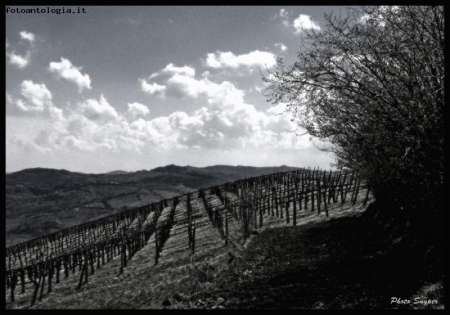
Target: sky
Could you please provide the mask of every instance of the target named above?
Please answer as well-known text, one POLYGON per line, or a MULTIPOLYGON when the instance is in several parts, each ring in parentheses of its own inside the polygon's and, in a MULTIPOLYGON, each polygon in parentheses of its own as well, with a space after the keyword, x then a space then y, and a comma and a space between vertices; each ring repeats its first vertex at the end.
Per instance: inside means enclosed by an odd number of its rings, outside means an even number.
MULTIPOLYGON (((325 26, 323 14, 346 9, 342 7, 310 6, 231 6, 213 7, 191 6, 107 6, 54 6, 59 12, 22 13, 6 12, 6 96, 5 100, 6 128, 6 172, 13 172, 27 168, 42 167, 89 173, 101 173, 116 170, 134 171, 172 164, 201 167, 220 164, 232 165, 318 167, 329 169, 334 157, 318 149, 308 135, 301 136, 284 104, 270 104, 261 92, 267 85, 263 82, 260 71, 275 70, 277 57, 282 57, 288 66, 296 60, 304 27, 320 30, 325 26)), ((48 10, 46 6, 11 6, 12 9, 38 8, 48 10)))

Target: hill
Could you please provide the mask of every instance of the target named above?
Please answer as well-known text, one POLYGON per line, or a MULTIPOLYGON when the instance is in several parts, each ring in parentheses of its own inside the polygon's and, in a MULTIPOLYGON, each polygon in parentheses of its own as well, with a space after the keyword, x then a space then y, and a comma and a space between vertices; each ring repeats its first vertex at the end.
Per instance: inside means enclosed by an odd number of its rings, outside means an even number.
POLYGON ((186 166, 169 165, 151 170, 143 170, 135 172, 115 171, 104 174, 87 174, 62 170, 40 168, 28 169, 12 173, 6 175, 6 247, 37 237, 79 224, 104 217, 131 208, 140 206, 188 192, 234 180, 275 172, 294 170, 295 168, 283 166, 279 167, 266 167, 216 166, 201 168, 186 166))
POLYGON ((105 173, 105 175, 119 175, 126 174, 129 172, 120 170, 116 170, 114 171, 110 171, 112 172, 105 173))

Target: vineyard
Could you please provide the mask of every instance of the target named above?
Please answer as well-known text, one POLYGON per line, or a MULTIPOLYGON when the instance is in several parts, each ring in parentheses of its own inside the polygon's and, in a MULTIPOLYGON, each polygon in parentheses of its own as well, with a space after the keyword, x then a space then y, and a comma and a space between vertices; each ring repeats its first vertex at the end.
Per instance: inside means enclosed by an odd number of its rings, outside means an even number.
POLYGON ((163 262, 167 262, 174 253, 181 254, 187 257, 194 255, 201 247, 214 242, 221 246, 240 248, 253 232, 272 226, 300 224, 306 214, 316 214, 328 216, 346 202, 355 204, 360 199, 365 206, 369 198, 370 190, 354 172, 303 169, 287 172, 258 176, 203 189, 133 209, 63 230, 7 248, 5 259, 6 303, 11 307, 18 305, 23 307, 36 305, 65 282, 70 283, 71 290, 76 290, 98 279, 100 272, 113 265, 113 272, 121 275, 132 263, 135 256, 145 257, 149 263, 141 268, 154 268, 163 262))

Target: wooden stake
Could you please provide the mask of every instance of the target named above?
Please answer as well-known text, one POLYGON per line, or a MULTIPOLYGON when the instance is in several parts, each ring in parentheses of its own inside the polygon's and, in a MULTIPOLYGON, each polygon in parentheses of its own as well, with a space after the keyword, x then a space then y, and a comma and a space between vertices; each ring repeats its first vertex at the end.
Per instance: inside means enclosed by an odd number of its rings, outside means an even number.
MULTIPOLYGON (((296 226, 297 224, 297 212, 296 201, 294 197, 293 208, 293 226, 296 226)), ((300 208, 301 206, 301 198, 300 200, 300 208)))
POLYGON ((286 216, 287 224, 291 223, 290 222, 289 214, 289 210, 290 204, 289 195, 287 196, 286 209, 286 216))
MULTIPOLYGON (((32 300, 31 305, 35 305, 36 300, 40 285, 42 280, 42 276, 40 272, 38 278, 38 281, 35 281, 35 288, 32 300)), ((36 268, 35 270, 37 270, 36 268)))
POLYGON ((317 193, 317 200, 318 214, 322 213, 321 212, 321 190, 320 179, 317 179, 318 192, 317 193))
POLYGON ((367 186, 367 190, 365 198, 363 204, 363 206, 366 206, 367 203, 370 190, 370 188, 371 187, 367 186))

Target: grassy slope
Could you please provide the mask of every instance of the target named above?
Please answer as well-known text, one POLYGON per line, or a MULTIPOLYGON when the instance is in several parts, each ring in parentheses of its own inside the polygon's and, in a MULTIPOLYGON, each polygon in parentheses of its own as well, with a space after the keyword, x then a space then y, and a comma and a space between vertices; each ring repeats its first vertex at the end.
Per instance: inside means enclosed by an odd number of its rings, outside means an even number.
MULTIPOLYGON (((89 277, 89 283, 77 291, 76 287, 80 276, 78 271, 54 287, 54 292, 45 296, 42 302, 38 303, 34 308, 162 308, 165 300, 175 304, 174 296, 185 298, 199 291, 214 289, 216 280, 223 275, 228 267, 229 252, 236 256, 235 262, 240 260, 241 253, 248 243, 244 247, 239 223, 230 218, 229 225, 231 236, 229 246, 224 246, 224 242, 217 231, 209 222, 203 204, 200 199, 194 199, 192 203, 195 221, 200 225, 196 233, 196 252, 191 261, 187 244, 187 238, 185 200, 181 200, 176 212, 175 225, 171 231, 171 236, 165 245, 158 265, 154 266, 154 237, 150 238, 147 245, 134 257, 130 261, 123 275, 117 275, 120 264, 119 256, 89 277)), ((347 203, 342 206, 338 203, 329 205, 330 218, 326 218, 324 211, 319 215, 315 212, 301 210, 298 214, 298 220, 299 224, 328 221, 338 217, 353 215, 362 211, 361 202, 365 195, 363 190, 355 207, 347 203)), ((287 219, 265 214, 264 219, 264 228, 278 227, 286 224, 287 219)), ((27 289, 27 293, 19 298, 17 302, 7 305, 7 308, 28 308, 30 301, 30 294, 32 290, 27 289)), ((212 206, 217 205, 221 202, 216 196, 210 195, 207 200, 212 206)), ((292 218, 293 210, 291 205, 289 213, 292 226, 292 218)), ((229 198, 237 198, 229 193, 229 198)))
MULTIPOLYGON (((218 233, 210 224, 202 225, 197 232, 197 249, 192 261, 187 248, 187 227, 181 223, 186 221, 185 211, 179 211, 170 237, 165 246, 158 265, 154 266, 153 236, 144 248, 131 259, 123 275, 118 275, 119 257, 89 276, 90 281, 79 290, 75 289, 79 276, 78 272, 54 287, 54 292, 45 296, 34 308, 165 308, 269 308, 323 309, 346 308, 352 309, 397 308, 404 306, 391 305, 391 297, 413 300, 413 297, 438 299, 437 308, 443 308, 443 280, 429 275, 429 271, 417 255, 408 255, 399 245, 396 232, 379 226, 371 215, 360 205, 364 195, 362 191, 356 206, 333 204, 329 207, 330 217, 305 210, 299 212, 299 227, 282 227, 286 220, 268 215, 264 217, 264 225, 274 229, 265 229, 242 247, 242 239, 237 238, 231 246, 225 246, 218 233), (233 253, 237 258, 229 265, 229 253, 233 253)), ((202 203, 197 198, 192 205, 199 224, 208 222, 202 203)), ((22 303, 8 304, 6 308, 28 308, 29 301, 25 296, 20 298, 22 303)), ((209 196, 211 205, 219 202, 216 196, 209 196)), ((237 236, 240 229, 231 221, 230 228, 235 230, 237 236)))
MULTIPOLYGON (((102 267, 89 276, 89 283, 76 290, 80 274, 78 270, 67 279, 54 286, 54 290, 51 294, 47 294, 42 301, 32 308, 70 308, 160 308, 164 299, 174 291, 188 290, 195 286, 190 275, 195 272, 187 246, 187 231, 186 227, 187 215, 184 210, 186 201, 181 200, 175 219, 175 224, 171 231, 171 235, 164 247, 158 265, 154 266, 154 235, 150 238, 146 246, 137 253, 129 262, 122 275, 119 275, 120 255, 102 267)), ((218 270, 224 266, 230 248, 226 247, 217 230, 210 224, 200 200, 196 199, 192 204, 193 208, 193 215, 200 226, 196 233, 196 254, 192 257, 193 261, 206 260, 215 266, 218 270)), ((29 308, 32 290, 31 289, 19 297, 15 303, 8 303, 6 308, 29 308)), ((210 196, 210 202, 216 204, 221 202, 214 196, 210 196)), ((170 208, 166 208, 161 215, 160 220, 167 216, 170 208)))
POLYGON ((380 228, 370 215, 355 212, 348 216, 308 224, 296 227, 286 227, 267 230, 258 235, 251 241, 240 262, 231 268, 208 288, 174 305, 173 308, 192 308, 209 309, 213 308, 266 309, 393 309, 402 308, 428 309, 444 309, 444 285, 442 276, 432 274, 419 255, 407 253, 408 249, 402 248, 399 242, 394 241, 396 232, 380 228), (391 303, 392 296, 411 301, 409 305, 391 303), (419 303, 413 304, 417 300, 436 300, 437 304, 425 306, 419 303))

